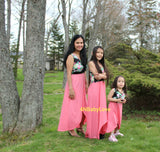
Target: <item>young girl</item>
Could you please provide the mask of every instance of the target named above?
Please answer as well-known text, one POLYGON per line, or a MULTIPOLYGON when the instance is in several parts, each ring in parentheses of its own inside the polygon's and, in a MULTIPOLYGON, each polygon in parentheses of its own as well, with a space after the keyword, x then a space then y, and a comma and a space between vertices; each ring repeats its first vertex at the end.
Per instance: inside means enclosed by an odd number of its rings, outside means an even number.
POLYGON ((126 103, 125 95, 127 92, 126 88, 126 84, 125 80, 123 76, 117 76, 114 81, 112 85, 112 88, 110 92, 109 93, 108 97, 109 105, 108 110, 109 108, 108 115, 108 120, 107 131, 105 132, 109 133, 109 132, 111 133, 109 137, 109 141, 114 142, 118 142, 118 141, 116 137, 117 135, 124 136, 123 134, 119 132, 120 126, 121 126, 122 114, 122 107, 123 103, 126 103))
POLYGON ((97 46, 93 49, 93 53, 91 59, 89 63, 89 67, 90 83, 88 90, 88 99, 87 116, 87 120, 86 137, 91 138, 101 139, 104 138, 104 134, 106 133, 107 120, 107 116, 106 97, 106 88, 104 80, 109 78, 108 74, 109 74, 107 69, 105 65, 104 56, 104 51, 102 47, 98 46, 97 46))
POLYGON ((76 128, 77 132, 81 132, 83 135, 84 133, 82 126, 84 122, 85 117, 84 112, 80 110, 82 107, 86 106, 86 93, 88 85, 85 73, 87 61, 86 54, 84 38, 80 35, 75 35, 72 39, 71 43, 70 43, 68 51, 65 56, 64 59, 64 65, 66 66, 67 70, 67 82, 65 88, 65 90, 61 112, 60 120, 59 122, 58 131, 68 131, 69 135, 79 137, 79 136, 75 131, 74 129, 76 128))

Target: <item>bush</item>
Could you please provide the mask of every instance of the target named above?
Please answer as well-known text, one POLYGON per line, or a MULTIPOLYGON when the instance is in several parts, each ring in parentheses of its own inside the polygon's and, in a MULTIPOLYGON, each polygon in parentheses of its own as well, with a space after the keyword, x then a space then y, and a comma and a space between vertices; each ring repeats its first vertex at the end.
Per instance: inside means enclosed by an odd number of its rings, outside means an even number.
MULTIPOLYGON (((156 109, 160 108, 160 104, 159 100, 160 96, 160 58, 158 55, 154 54, 147 50, 143 49, 136 51, 132 50, 129 48, 125 44, 123 48, 122 45, 120 47, 120 54, 125 53, 124 55, 119 57, 119 56, 113 58, 113 60, 110 56, 110 61, 106 61, 106 63, 110 71, 111 75, 110 84, 112 83, 114 78, 119 75, 121 75, 125 78, 129 92, 129 106, 135 109, 156 109), (123 51, 122 48, 124 49, 123 51)), ((118 51, 118 48, 116 48, 116 51, 118 51)))

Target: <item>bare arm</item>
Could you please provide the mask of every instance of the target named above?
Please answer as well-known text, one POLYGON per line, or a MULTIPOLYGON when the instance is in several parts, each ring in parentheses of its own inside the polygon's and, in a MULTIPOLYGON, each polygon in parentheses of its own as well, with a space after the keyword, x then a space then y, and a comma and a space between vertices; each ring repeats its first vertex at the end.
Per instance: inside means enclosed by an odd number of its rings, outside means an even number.
POLYGON ((88 91, 88 82, 86 72, 85 73, 85 83, 86 95, 88 91))
POLYGON ((69 98, 74 99, 75 95, 72 84, 71 73, 72 75, 72 70, 74 62, 73 56, 71 55, 69 55, 66 61, 67 73, 67 78, 69 89, 69 98))
POLYGON ((96 68, 94 63, 92 62, 94 61, 90 61, 89 64, 89 69, 93 74, 96 80, 106 79, 106 73, 98 73, 98 72, 96 68))

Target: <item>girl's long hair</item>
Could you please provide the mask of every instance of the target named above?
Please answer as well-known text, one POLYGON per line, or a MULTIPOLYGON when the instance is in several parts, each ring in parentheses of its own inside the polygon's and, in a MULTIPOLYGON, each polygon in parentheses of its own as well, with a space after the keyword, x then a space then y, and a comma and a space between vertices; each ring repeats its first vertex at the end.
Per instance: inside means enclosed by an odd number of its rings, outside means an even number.
MULTIPOLYGON (((119 77, 125 78, 124 77, 120 75, 115 78, 113 83, 112 84, 111 88, 113 88, 117 89, 117 82, 119 77)), ((124 78, 125 84, 123 88, 124 93, 127 94, 127 91, 126 82, 124 78)))
POLYGON ((102 73, 102 71, 97 62, 98 61, 96 57, 97 50, 99 49, 99 48, 103 50, 103 56, 101 60, 99 61, 102 65, 104 69, 105 73, 106 71, 107 79, 107 85, 109 81, 109 71, 105 65, 104 53, 104 49, 100 46, 97 46, 93 48, 92 56, 90 60, 91 61, 93 61, 98 72, 98 73, 102 73))
POLYGON ((63 61, 65 68, 66 66, 66 61, 69 55, 73 53, 75 50, 74 42, 79 38, 82 38, 83 40, 84 45, 81 51, 80 52, 80 56, 81 62, 84 67, 84 70, 86 70, 87 60, 86 52, 85 45, 85 41, 82 35, 74 35, 72 39, 70 44, 69 45, 68 51, 66 53, 64 57, 64 63, 63 61))

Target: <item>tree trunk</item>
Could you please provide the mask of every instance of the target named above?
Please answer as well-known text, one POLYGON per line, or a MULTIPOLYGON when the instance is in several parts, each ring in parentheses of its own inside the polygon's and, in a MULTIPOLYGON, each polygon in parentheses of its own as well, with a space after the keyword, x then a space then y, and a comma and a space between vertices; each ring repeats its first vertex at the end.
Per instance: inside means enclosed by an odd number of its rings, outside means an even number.
POLYGON ((26 61, 25 63, 26 49, 26 16, 24 12, 23 17, 23 75, 25 75, 25 68, 26 70, 25 65, 26 61))
POLYGON ((26 131, 35 129, 38 125, 42 123, 42 119, 43 99, 43 83, 45 67, 44 58, 44 43, 45 21, 45 12, 46 0, 28 0, 27 13, 27 28, 26 33, 27 31, 26 40, 26 68, 24 78, 24 83, 22 95, 22 100, 20 105, 20 109, 18 119, 16 130, 21 131, 26 131))
POLYGON ((11 17, 11 0, 7 0, 8 9, 7 12, 7 36, 8 48, 10 51, 10 31, 11 17))
POLYGON ((19 100, 18 92, 16 87, 16 83, 14 77, 12 67, 10 60, 10 56, 8 48, 8 43, 6 34, 5 29, 5 18, 4 11, 5 9, 4 0, 0 0, 0 42, 0 100, 2 111, 3 127, 3 131, 6 132, 10 132, 15 127, 17 119, 18 114, 19 100))
POLYGON ((101 0, 98 0, 97 5, 95 5, 96 7, 96 12, 94 24, 94 28, 93 29, 90 33, 89 47, 88 50, 88 60, 90 60, 91 54, 91 53, 93 49, 96 44, 97 37, 98 33, 99 22, 100 18, 101 4, 101 0))
POLYGON ((14 72, 15 78, 17 77, 17 73, 18 63, 19 49, 20 42, 21 28, 24 11, 24 8, 26 0, 23 0, 22 5, 22 7, 20 17, 19 24, 18 37, 17 42, 16 55, 14 68, 14 72))
MULTIPOLYGON (((63 23, 65 34, 65 38, 64 51, 64 55, 66 53, 68 48, 69 42, 69 24, 67 24, 66 11, 66 5, 65 0, 61 0, 62 6, 62 13, 63 11, 62 17, 63 23)), ((64 66, 64 70, 63 85, 63 89, 65 86, 67 78, 67 73, 66 75, 67 71, 65 67, 64 66)))
POLYGON ((85 37, 86 30, 85 25, 86 27, 86 12, 88 1, 89 0, 83 0, 83 16, 82 29, 82 36, 85 37))

